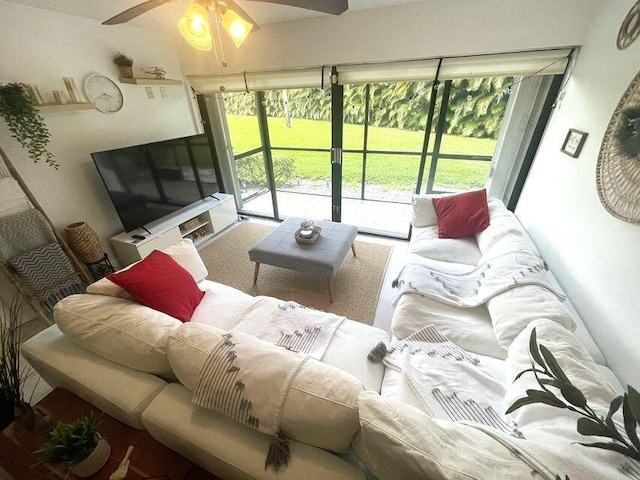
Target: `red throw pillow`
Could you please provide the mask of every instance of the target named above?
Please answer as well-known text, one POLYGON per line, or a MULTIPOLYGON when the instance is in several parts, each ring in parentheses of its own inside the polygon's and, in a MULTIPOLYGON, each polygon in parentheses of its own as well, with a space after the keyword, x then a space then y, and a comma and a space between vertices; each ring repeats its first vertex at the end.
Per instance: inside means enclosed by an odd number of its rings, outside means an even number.
POLYGON ((487 202, 486 189, 448 196, 433 199, 434 207, 438 218, 439 234, 439 238, 459 238, 472 235, 481 232, 489 226, 490 220, 487 202))
POLYGON ((108 279, 120 286, 141 303, 151 308, 176 318, 184 322, 188 322, 204 295, 199 289, 191 274, 168 255, 155 249, 148 256, 128 270, 107 275, 108 279))

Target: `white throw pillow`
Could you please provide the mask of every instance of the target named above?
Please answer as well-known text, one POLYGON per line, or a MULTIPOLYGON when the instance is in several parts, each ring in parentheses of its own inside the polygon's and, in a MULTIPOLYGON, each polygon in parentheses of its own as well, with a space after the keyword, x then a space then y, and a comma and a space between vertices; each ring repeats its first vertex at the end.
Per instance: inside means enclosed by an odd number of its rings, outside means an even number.
MULTIPOLYGON (((288 438, 336 452, 345 452, 349 449, 354 436, 358 430, 357 397, 365 389, 361 382, 351 375, 335 367, 309 358, 302 366, 293 380, 284 405, 280 426, 283 434, 288 438)), ((184 323, 170 335, 168 349, 168 358, 178 380, 189 390, 193 391, 200 370, 212 349, 219 343, 226 332, 211 326, 195 323, 184 323)), ((274 347, 263 342, 268 349, 274 347)))
POLYGON ((426 195, 412 195, 412 216, 411 223, 413 227, 425 227, 434 225, 438 226, 438 219, 433 203, 433 198, 438 198, 444 195, 441 194, 430 194, 426 195))
POLYGON ((445 479, 464 479, 471 480, 504 479, 515 480, 541 478, 532 474, 532 468, 523 462, 506 447, 482 431, 469 426, 432 418, 425 413, 398 400, 380 397, 377 393, 368 391, 361 394, 358 401, 361 429, 353 442, 353 450, 360 460, 381 480, 418 479, 440 480, 445 479))
POLYGON ((76 344, 104 358, 127 367, 169 378, 174 376, 169 364, 166 353, 169 334, 183 323, 170 316, 134 302, 124 299, 99 295, 79 294, 66 297, 54 306, 53 315, 60 330, 76 344))
MULTIPOLYGON (((208 272, 191 239, 184 239, 162 251, 170 256, 181 266, 191 274, 195 282, 199 282, 207 277, 208 272)), ((103 278, 89 285, 86 289, 87 293, 130 299, 134 299, 125 290, 107 278, 103 278)), ((125 271, 137 264, 139 262, 135 262, 119 271, 125 271)))

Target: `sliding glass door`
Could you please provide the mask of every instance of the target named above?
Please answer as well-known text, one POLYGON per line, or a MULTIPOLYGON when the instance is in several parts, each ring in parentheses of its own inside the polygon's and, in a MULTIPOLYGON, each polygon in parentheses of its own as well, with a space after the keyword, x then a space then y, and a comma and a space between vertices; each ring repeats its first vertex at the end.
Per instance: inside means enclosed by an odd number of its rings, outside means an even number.
MULTIPOLYGON (((331 68, 319 68, 291 72, 292 80, 283 72, 229 75, 211 82, 212 88, 219 88, 224 80, 235 92, 224 94, 224 111, 218 118, 227 123, 232 151, 233 165, 243 204, 240 212, 280 219, 291 216, 334 220, 356 225, 361 231, 407 238, 410 232, 411 198, 413 194, 456 192, 485 187, 498 162, 507 170, 524 164, 499 160, 529 153, 529 143, 537 140, 527 133, 539 131, 539 106, 548 102, 547 95, 558 91, 534 87, 535 80, 548 73, 556 75, 565 68, 568 51, 552 51, 392 63, 380 65, 356 65, 331 68)), ((514 182, 501 179, 508 188, 514 182)))

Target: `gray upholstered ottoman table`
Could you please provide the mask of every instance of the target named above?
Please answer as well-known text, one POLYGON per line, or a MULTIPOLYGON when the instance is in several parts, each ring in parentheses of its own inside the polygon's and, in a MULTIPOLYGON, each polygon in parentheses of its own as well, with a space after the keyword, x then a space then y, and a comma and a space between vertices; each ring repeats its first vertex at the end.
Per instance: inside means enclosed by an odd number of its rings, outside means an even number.
POLYGON ((354 241, 357 234, 357 227, 350 225, 326 221, 315 221, 315 225, 322 228, 320 236, 314 244, 298 244, 294 236, 302 221, 301 218, 290 217, 283 222, 249 250, 249 257, 251 261, 255 262, 254 285, 257 281, 261 263, 306 273, 326 278, 330 302, 333 303, 333 279, 350 248, 356 257, 354 241))

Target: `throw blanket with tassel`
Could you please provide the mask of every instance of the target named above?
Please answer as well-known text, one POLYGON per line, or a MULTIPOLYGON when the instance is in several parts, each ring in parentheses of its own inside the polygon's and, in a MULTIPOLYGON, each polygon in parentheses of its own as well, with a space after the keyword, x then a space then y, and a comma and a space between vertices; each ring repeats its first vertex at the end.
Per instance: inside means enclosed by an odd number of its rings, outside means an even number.
POLYGON ((15 257, 51 243, 55 243, 56 239, 50 226, 41 212, 35 209, 0 218, 0 257, 7 261, 15 257))
POLYGON ((556 295, 560 300, 564 301, 566 297, 552 286, 546 273, 546 267, 543 261, 537 256, 524 252, 511 252, 488 260, 472 270, 464 273, 446 273, 435 270, 424 265, 414 264, 408 264, 401 271, 392 284, 401 290, 394 303, 405 293, 415 293, 454 306, 464 308, 476 307, 485 303, 494 296, 523 285, 536 285, 544 287, 556 295))
POLYGON ((221 334, 221 340, 213 349, 200 370, 196 383, 192 403, 200 407, 217 411, 247 426, 273 437, 265 463, 265 469, 271 467, 277 471, 279 467, 287 464, 289 457, 288 441, 280 434, 280 422, 284 405, 291 383, 308 357, 284 349, 264 342, 251 335, 238 332, 221 334))
POLYGON ((471 422, 489 426, 501 432, 519 438, 523 437, 515 423, 508 420, 502 415, 505 389, 484 367, 476 356, 467 352, 451 342, 434 325, 429 325, 404 339, 392 342, 389 347, 376 352, 377 347, 369 356, 369 360, 381 359, 387 368, 400 371, 430 417, 449 420, 456 422, 471 422))
POLYGON ((270 297, 258 296, 255 301, 240 313, 231 331, 254 335, 260 339, 295 352, 306 354, 316 359, 321 360, 337 329, 346 318, 306 307, 291 301, 286 302, 270 297))
POLYGON ((70 260, 57 243, 51 243, 27 252, 9 260, 9 264, 15 269, 19 277, 46 309, 50 311, 57 302, 69 295, 85 293, 83 285, 70 260))

